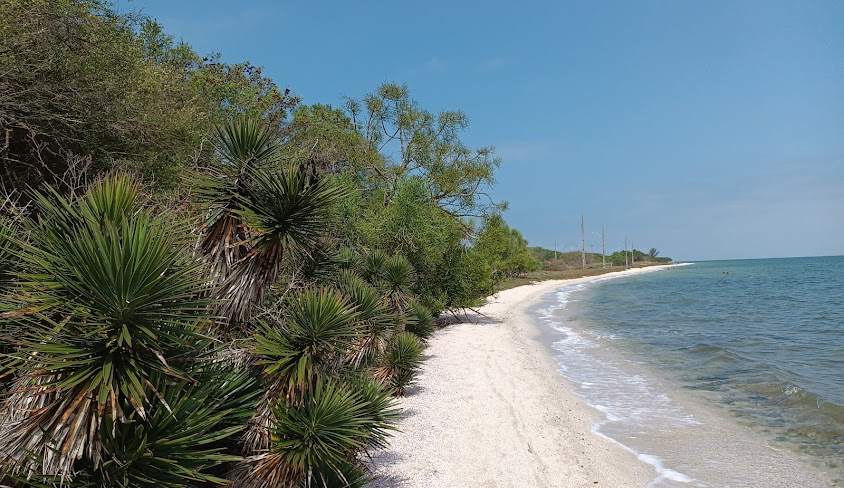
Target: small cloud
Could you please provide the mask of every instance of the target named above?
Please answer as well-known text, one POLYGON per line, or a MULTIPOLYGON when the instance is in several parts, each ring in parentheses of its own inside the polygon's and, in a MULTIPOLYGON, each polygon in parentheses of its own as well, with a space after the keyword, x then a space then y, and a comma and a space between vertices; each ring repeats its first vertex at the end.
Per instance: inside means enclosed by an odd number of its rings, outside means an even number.
POLYGON ((432 72, 438 72, 444 70, 446 66, 445 62, 441 60, 437 57, 430 58, 425 64, 425 70, 432 72))
POLYGON ((484 61, 479 65, 479 69, 486 72, 493 71, 500 69, 506 64, 506 60, 500 56, 495 57, 484 61))

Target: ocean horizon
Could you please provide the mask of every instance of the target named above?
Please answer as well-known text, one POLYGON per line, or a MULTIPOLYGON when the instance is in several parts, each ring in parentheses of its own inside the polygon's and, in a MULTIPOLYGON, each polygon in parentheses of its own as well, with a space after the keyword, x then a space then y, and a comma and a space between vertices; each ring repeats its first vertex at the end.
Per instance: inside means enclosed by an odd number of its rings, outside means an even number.
POLYGON ((547 297, 534 313, 546 333, 561 374, 573 382, 575 391, 604 414, 605 420, 595 425, 594 432, 609 437, 654 466, 657 474, 651 486, 790 486, 804 475, 829 480, 829 486, 839 486, 844 478, 844 326, 844 296, 844 256, 700 261, 631 276, 617 275, 597 278, 591 282, 563 286, 547 297))

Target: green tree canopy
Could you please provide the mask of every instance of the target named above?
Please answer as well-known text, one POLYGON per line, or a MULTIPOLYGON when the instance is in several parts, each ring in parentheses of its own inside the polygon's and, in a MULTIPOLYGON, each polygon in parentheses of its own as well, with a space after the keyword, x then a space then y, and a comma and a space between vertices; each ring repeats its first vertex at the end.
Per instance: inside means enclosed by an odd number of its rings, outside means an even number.
POLYGON ((397 153, 397 157, 385 156, 381 166, 373 165, 372 170, 385 186, 387 199, 391 198, 405 178, 415 175, 424 178, 427 184, 428 199, 456 217, 482 216, 491 211, 503 207, 491 200, 486 190, 495 183, 494 174, 501 162, 491 146, 474 149, 467 147, 460 139, 461 134, 469 125, 468 117, 460 111, 445 111, 435 114, 422 108, 417 101, 411 98, 407 86, 385 82, 361 100, 347 100, 346 108, 354 124, 362 133, 370 149, 382 153, 397 153))
POLYGON ((0 113, 0 173, 6 191, 19 190, 45 182, 61 186, 69 185, 68 173, 92 173, 116 166, 134 169, 159 188, 173 185, 181 167, 199 162, 211 156, 211 147, 203 142, 213 132, 213 125, 236 113, 254 113, 279 126, 298 100, 279 88, 257 68, 248 63, 221 64, 216 54, 202 59, 186 43, 175 43, 155 22, 140 15, 119 14, 106 2, 94 0, 26 0, 0 3, 0 113))
POLYGON ((532 253, 527 242, 518 230, 510 228, 500 215, 494 215, 486 219, 474 243, 473 251, 482 255, 487 262, 491 263, 493 270, 493 276, 498 279, 537 269, 541 266, 532 253))

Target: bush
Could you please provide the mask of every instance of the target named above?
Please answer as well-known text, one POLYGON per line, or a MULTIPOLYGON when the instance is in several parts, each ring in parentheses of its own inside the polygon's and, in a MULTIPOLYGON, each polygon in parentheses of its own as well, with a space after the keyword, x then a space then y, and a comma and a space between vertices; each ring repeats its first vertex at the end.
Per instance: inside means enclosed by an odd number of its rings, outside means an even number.
POLYGON ((203 295, 208 283, 200 277, 200 267, 184 252, 186 231, 172 215, 141 206, 138 186, 125 176, 113 176, 95 184, 79 200, 68 200, 51 191, 36 195, 37 216, 24 222, 30 240, 16 239, 22 263, 0 342, 11 351, 1 360, 5 369, 14 379, 0 407, 0 463, 11 476, 35 476, 50 484, 73 478, 96 480, 135 480, 127 483, 181 486, 191 480, 215 480, 209 470, 229 459, 210 444, 230 438, 243 427, 236 424, 250 408, 250 378, 204 367, 199 359, 210 342, 200 330, 211 318, 203 295))
POLYGON ((393 404, 382 391, 373 386, 362 388, 327 380, 318 380, 305 396, 300 404, 292 405, 281 401, 273 407, 275 420, 271 430, 271 446, 268 453, 244 464, 232 474, 232 487, 319 486, 361 486, 365 480, 363 464, 359 456, 368 449, 383 446, 388 435, 387 422, 395 419, 396 413, 393 404))
POLYGON ((405 330, 424 340, 430 337, 434 331, 434 320, 429 310, 424 305, 414 300, 409 302, 406 309, 407 319, 405 330))
POLYGON ((422 357, 424 349, 420 339, 414 334, 406 332, 396 336, 390 343, 385 352, 382 365, 376 370, 375 377, 386 384, 397 396, 404 396, 406 389, 414 383, 418 370, 422 362, 422 357))

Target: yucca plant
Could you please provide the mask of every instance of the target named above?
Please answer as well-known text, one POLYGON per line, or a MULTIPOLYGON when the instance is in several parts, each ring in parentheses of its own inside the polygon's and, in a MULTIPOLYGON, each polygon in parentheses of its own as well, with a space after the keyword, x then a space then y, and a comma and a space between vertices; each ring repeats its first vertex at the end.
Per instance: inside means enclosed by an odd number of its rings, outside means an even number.
POLYGON ((245 323, 253 306, 262 304, 267 289, 278 277, 286 254, 293 249, 307 255, 326 231, 334 203, 344 196, 346 190, 329 179, 304 171, 297 163, 280 163, 279 158, 279 139, 269 129, 254 119, 248 118, 234 121, 220 129, 217 147, 223 163, 211 177, 199 178, 197 194, 209 206, 210 212, 200 249, 212 265, 212 274, 219 285, 214 295, 221 303, 220 313, 232 322, 245 323))
POLYGON ((397 406, 390 390, 368 373, 358 372, 353 372, 342 376, 342 382, 362 397, 365 402, 365 407, 369 420, 363 427, 370 438, 366 449, 382 449, 388 446, 387 441, 392 431, 397 430, 393 423, 400 418, 400 410, 397 406))
POLYGON ((406 331, 412 333, 423 340, 428 338, 434 333, 434 320, 430 311, 417 300, 412 300, 407 303, 405 310, 407 318, 405 328, 406 331))
POLYGON ((314 288, 295 293, 288 301, 280 315, 281 321, 256 320, 255 346, 253 352, 269 386, 255 414, 250 421, 250 428, 244 439, 244 445, 249 453, 265 449, 268 445, 268 429, 273 420, 271 407, 279 398, 294 404, 306 395, 309 389, 322 376, 328 376, 342 365, 345 353, 355 345, 361 334, 361 326, 358 313, 345 297, 337 291, 327 288, 318 289, 314 288))
POLYGON ((295 397, 304 393, 311 382, 315 381, 321 372, 333 367, 353 345, 361 333, 360 315, 346 297, 337 291, 329 288, 312 288, 295 293, 285 306, 281 316, 284 322, 277 324, 258 320, 258 330, 255 336, 256 345, 253 352, 258 358, 257 364, 262 367, 265 375, 281 381, 285 392, 295 397))
POLYGON ((223 282, 251 248, 247 244, 249 236, 247 228, 235 211, 240 209, 240 199, 247 191, 247 181, 256 167, 265 167, 277 162, 280 147, 277 135, 257 118, 244 116, 232 120, 218 127, 215 148, 221 164, 212 168, 210 175, 197 178, 193 185, 198 198, 208 206, 209 213, 200 248, 212 266, 212 277, 219 282, 223 282))
POLYGON ((282 275, 293 277, 291 284, 297 280, 301 283, 313 284, 330 282, 331 278, 336 272, 336 263, 329 249, 329 238, 326 232, 320 241, 305 249, 297 247, 291 247, 286 264, 282 270, 282 275))
MULTIPOLYGON (((0 296, 4 295, 8 287, 12 285, 13 272, 17 267, 18 260, 15 255, 17 248, 13 242, 18 232, 11 219, 4 217, 0 213, 0 296)), ((10 299, 0 300, 0 338, 7 334, 6 329, 8 319, 3 317, 17 307, 10 299)), ((0 362, 0 396, 2 396, 8 383, 11 371, 0 362)), ((10 352, 9 346, 0 339, 0 357, 3 357, 10 352)), ((0 476, 0 484, 3 480, 0 476)))
POLYGON ((383 277, 384 267, 389 257, 377 249, 371 251, 363 257, 360 263, 360 274, 365 280, 371 284, 379 284, 383 277))
POLYGON ((359 314, 359 321, 362 326, 362 333, 357 344, 349 352, 350 363, 355 367, 374 362, 383 352, 387 341, 404 323, 403 316, 392 309, 389 302, 374 288, 357 275, 349 271, 344 270, 338 275, 337 282, 338 288, 349 300, 359 314))
POLYGON ((360 269, 362 262, 361 258, 352 248, 344 247, 339 250, 334 258, 335 264, 342 270, 355 270, 360 269))
POLYGON ((292 248, 305 253, 314 248, 328 227, 331 207, 338 199, 342 198, 344 190, 329 179, 319 179, 315 181, 295 164, 291 164, 282 169, 253 169, 243 192, 237 195, 238 208, 230 212, 241 221, 249 238, 239 243, 248 247, 240 259, 234 263, 227 277, 223 280, 215 294, 222 304, 221 313, 235 322, 243 322, 248 319, 252 306, 262 303, 267 288, 274 283, 279 274, 285 254, 292 248))
POLYGON ((151 403, 161 395, 151 378, 186 379, 182 366, 206 339, 198 332, 208 303, 200 298, 205 286, 196 264, 185 257, 184 232, 169 214, 155 216, 138 204, 140 190, 127 176, 115 176, 96 183, 80 201, 71 202, 54 193, 35 194, 38 218, 27 223, 30 241, 16 241, 24 270, 18 273, 13 289, 15 309, 5 313, 6 329, 2 341, 13 351, 3 359, 4 366, 16 376, 0 409, 0 463, 12 474, 72 477, 78 460, 92 470, 101 469, 109 455, 104 449, 101 429, 115 429, 129 418, 151 420, 151 403))
POLYGON ((227 447, 246 426, 246 422, 254 410, 259 392, 256 380, 246 372, 229 371, 220 367, 199 364, 200 370, 191 370, 190 379, 174 380, 160 375, 154 378, 159 396, 151 400, 151 415, 147 422, 136 415, 126 423, 119 423, 115 431, 102 430, 101 435, 109 458, 104 461, 102 469, 95 473, 100 486, 176 488, 201 483, 224 484, 228 481, 213 469, 227 462, 240 461, 240 457, 232 455, 227 447))
POLYGON ((0 291, 9 284, 13 277, 11 272, 15 269, 17 260, 15 256, 16 247, 15 242, 17 231, 11 218, 4 218, 0 213, 0 291))
POLYGON ((411 289, 415 277, 415 273, 413 267, 407 259, 401 255, 396 255, 385 260, 382 267, 381 275, 382 279, 381 282, 388 294, 392 303, 399 309, 403 309, 406 305, 410 298, 411 289))
POLYGON ((375 371, 375 378, 385 384, 398 396, 404 396, 407 387, 414 383, 416 375, 421 364, 424 348, 419 338, 412 333, 404 332, 394 337, 387 347, 380 366, 375 371))
POLYGON ((390 427, 388 423, 396 418, 395 406, 377 386, 362 392, 349 384, 319 379, 307 393, 302 402, 294 405, 280 401, 273 407, 275 421, 270 429, 271 443, 268 452, 248 459, 232 473, 233 487, 254 488, 316 486, 362 486, 366 480, 364 468, 359 456, 368 449, 384 446, 390 427))
POLYGON ((113 428, 102 423, 98 434, 107 454, 98 470, 82 470, 72 478, 57 476, 34 476, 29 479, 19 477, 22 486, 38 487, 160 487, 173 488, 203 484, 219 485, 229 482, 219 474, 223 463, 237 461, 242 458, 227 453, 227 443, 244 428, 246 420, 254 408, 257 392, 257 382, 248 373, 231 371, 199 361, 190 372, 191 380, 177 380, 154 374, 151 379, 160 395, 150 399, 148 419, 141 419, 134 413, 113 428))

